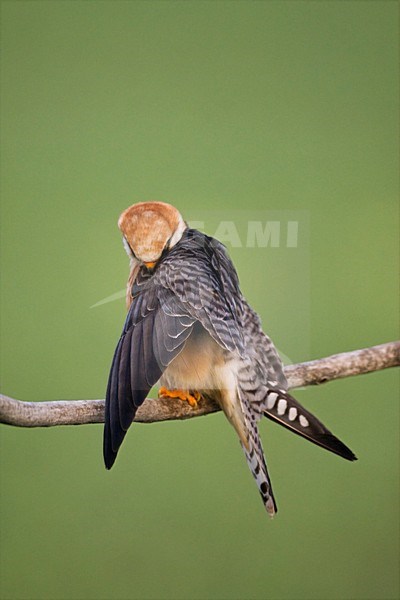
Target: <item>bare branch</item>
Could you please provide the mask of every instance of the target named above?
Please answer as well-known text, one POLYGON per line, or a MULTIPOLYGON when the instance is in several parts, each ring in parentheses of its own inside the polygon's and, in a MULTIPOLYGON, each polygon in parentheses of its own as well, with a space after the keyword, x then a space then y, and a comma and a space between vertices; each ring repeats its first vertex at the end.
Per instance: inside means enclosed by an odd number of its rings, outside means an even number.
POLYGON ((400 366, 400 340, 362 349, 333 355, 325 358, 289 366, 285 367, 285 374, 289 382, 289 387, 292 388, 321 384, 333 380, 367 373, 377 371, 396 366, 400 366))
MULTIPOLYGON (((391 342, 369 348, 343 353, 312 361, 284 367, 290 388, 320 384, 336 379, 372 372, 400 365, 400 342, 391 342)), ((49 401, 45 402, 24 402, 0 394, 0 423, 24 427, 43 427, 61 425, 73 425, 104 422, 104 400, 49 401)), ((220 410, 219 406, 209 398, 205 398, 200 401, 197 408, 192 408, 185 402, 173 399, 147 399, 136 413, 135 422, 147 423, 196 417, 220 410)))

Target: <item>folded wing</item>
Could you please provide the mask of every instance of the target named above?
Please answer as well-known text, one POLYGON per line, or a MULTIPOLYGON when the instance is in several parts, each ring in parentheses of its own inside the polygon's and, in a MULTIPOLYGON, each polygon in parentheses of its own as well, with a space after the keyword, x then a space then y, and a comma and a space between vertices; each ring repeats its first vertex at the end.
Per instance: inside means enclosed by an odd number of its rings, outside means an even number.
POLYGON ((105 464, 108 469, 112 467, 121 444, 138 408, 146 397, 152 386, 156 384, 165 369, 180 351, 191 332, 194 321, 179 304, 172 294, 164 290, 162 294, 158 294, 155 286, 151 284, 141 291, 131 304, 122 334, 115 351, 108 382, 105 407, 105 421, 103 450, 105 464))

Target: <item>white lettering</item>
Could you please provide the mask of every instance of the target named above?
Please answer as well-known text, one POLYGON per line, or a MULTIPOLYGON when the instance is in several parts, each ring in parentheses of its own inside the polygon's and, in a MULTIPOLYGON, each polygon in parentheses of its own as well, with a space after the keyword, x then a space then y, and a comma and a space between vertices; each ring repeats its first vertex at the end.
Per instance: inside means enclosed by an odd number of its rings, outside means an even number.
POLYGON ((233 221, 221 221, 218 226, 213 237, 224 243, 224 242, 228 242, 232 247, 242 247, 242 245, 239 234, 235 225, 233 221))
POLYGON ((248 221, 247 242, 246 247, 252 248, 257 247, 266 247, 269 245, 272 247, 279 247, 280 235, 280 221, 266 221, 264 230, 262 222, 258 221, 248 221))

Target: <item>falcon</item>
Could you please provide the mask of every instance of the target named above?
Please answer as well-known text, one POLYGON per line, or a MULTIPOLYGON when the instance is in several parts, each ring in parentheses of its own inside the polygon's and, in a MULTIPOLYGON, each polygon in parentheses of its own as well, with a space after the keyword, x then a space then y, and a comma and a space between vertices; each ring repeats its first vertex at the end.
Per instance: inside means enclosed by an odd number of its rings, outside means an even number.
POLYGON ((217 402, 236 432, 267 512, 273 517, 277 509, 257 425, 259 420, 265 416, 314 443, 350 461, 356 460, 355 455, 316 418, 288 393, 288 385, 279 356, 271 340, 262 330, 260 319, 241 293, 237 274, 224 246, 217 240, 189 227, 175 207, 156 201, 133 204, 121 214, 118 223, 130 262, 130 273, 127 286, 127 317, 113 357, 106 395, 103 451, 106 469, 110 469, 114 463, 120 446, 139 406, 156 383, 160 383, 160 397, 179 398, 195 406, 202 396, 211 397, 217 402))

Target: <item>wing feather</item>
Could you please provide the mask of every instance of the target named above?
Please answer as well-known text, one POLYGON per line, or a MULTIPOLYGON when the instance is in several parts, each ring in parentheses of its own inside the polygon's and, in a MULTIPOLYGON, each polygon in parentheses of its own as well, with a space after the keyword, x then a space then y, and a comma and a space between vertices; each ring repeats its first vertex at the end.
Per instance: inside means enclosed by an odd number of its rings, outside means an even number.
POLYGON ((236 271, 223 245, 218 241, 195 230, 188 229, 182 239, 171 251, 166 257, 154 276, 160 286, 172 291, 174 296, 185 309, 189 315, 196 319, 221 347, 231 351, 236 351, 243 357, 245 353, 245 346, 242 329, 243 299, 240 292, 238 279, 236 271))
POLYGON ((132 397, 130 370, 132 330, 128 330, 122 341, 121 348, 121 354, 119 362, 118 375, 118 400, 119 422, 122 430, 127 431, 132 421, 132 404, 125 400, 132 397))

